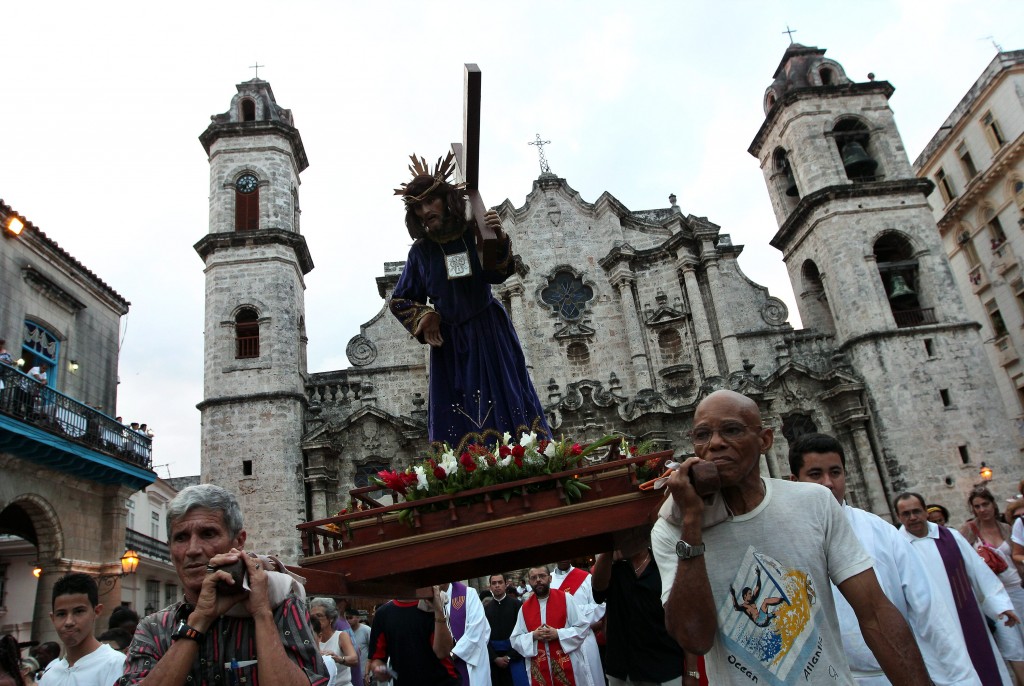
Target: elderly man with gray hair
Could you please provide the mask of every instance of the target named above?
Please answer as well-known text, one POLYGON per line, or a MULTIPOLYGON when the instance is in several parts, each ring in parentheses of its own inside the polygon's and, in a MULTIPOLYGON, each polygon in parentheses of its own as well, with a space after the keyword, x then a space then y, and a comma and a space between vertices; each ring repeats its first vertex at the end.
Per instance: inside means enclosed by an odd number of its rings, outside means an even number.
POLYGON ((337 676, 334 682, 334 686, 347 686, 353 682, 351 668, 359 665, 358 655, 350 636, 345 631, 335 629, 334 625, 339 617, 339 612, 335 601, 331 598, 318 597, 312 599, 309 604, 309 611, 311 618, 316 618, 320 624, 319 646, 321 654, 325 660, 331 660, 337 665, 337 676))
POLYGON ((221 487, 205 484, 185 488, 171 501, 167 512, 168 542, 171 558, 184 590, 184 600, 144 618, 138 627, 118 686, 188 684, 195 686, 264 683, 279 686, 324 686, 328 680, 326 668, 320 658, 299 586, 283 576, 283 564, 242 551, 247 537, 236 497, 221 487), (239 584, 224 567, 241 562, 245 579, 239 584), (283 586, 291 590, 273 599, 269 588, 283 586))

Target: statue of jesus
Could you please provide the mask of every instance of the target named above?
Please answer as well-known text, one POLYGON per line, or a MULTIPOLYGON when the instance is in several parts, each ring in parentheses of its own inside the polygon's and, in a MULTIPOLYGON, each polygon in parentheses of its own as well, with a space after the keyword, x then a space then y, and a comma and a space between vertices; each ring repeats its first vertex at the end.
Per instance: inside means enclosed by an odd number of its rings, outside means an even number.
POLYGON ((431 346, 428 409, 428 439, 459 446, 510 433, 515 437, 526 431, 550 436, 543 409, 528 374, 522 349, 507 312, 491 291, 491 284, 502 283, 516 271, 510 238, 504 233, 498 213, 489 210, 484 218, 498 238, 500 247, 493 269, 483 269, 474 224, 464 190, 448 182, 453 156, 440 160, 431 173, 424 159, 412 156, 412 180, 394 192, 405 200, 405 224, 414 242, 390 303, 390 310, 415 338, 431 346))

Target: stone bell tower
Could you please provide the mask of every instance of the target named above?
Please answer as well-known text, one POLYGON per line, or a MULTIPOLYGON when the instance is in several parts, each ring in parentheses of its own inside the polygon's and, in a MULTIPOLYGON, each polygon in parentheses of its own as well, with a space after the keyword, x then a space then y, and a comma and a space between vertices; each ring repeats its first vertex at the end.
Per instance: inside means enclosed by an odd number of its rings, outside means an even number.
MULTIPOLYGON (((895 89, 886 81, 853 82, 824 49, 794 44, 787 49, 764 96, 765 119, 748 151, 760 161, 779 228, 770 243, 783 253, 804 325, 832 335, 835 347, 864 382, 869 415, 850 420, 867 424, 874 464, 889 500, 902 489, 919 490, 928 498, 955 504, 977 481, 982 460, 1003 474, 1016 474, 1017 446, 984 356, 978 323, 970 320, 953 278, 926 197, 933 189, 931 182, 915 177, 887 101, 895 89)), ((870 509, 881 511, 887 504, 873 502, 870 509)))
POLYGON ((202 414, 201 481, 223 486, 239 496, 249 537, 246 548, 279 554, 288 563, 299 559, 301 547, 295 526, 307 518, 300 442, 305 401, 306 345, 304 318, 304 276, 314 267, 304 238, 299 234, 299 175, 309 164, 290 110, 278 106, 268 81, 253 79, 239 85, 227 112, 215 116, 200 138, 210 162, 209 233, 193 246, 206 265, 204 399, 198 406, 202 414))

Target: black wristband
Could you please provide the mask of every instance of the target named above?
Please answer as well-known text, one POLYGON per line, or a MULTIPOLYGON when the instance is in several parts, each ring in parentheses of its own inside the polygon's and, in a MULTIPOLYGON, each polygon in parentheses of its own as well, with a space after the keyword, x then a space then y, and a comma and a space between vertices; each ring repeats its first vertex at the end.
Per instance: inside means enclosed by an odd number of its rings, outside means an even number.
POLYGON ((172 641, 180 639, 187 639, 195 642, 201 644, 205 641, 205 634, 192 627, 182 620, 176 626, 174 631, 171 636, 172 641))

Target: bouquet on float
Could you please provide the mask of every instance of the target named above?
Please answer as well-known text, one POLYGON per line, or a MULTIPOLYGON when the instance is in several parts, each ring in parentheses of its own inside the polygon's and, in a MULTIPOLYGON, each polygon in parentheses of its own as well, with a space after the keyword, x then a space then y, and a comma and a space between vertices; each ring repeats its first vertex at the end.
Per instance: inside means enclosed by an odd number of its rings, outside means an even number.
MULTIPOLYGON (((371 478, 376 484, 393 491, 409 502, 442 495, 453 495, 465 491, 542 476, 551 475, 610 460, 648 454, 652 441, 632 445, 622 435, 609 435, 586 445, 566 439, 558 440, 539 439, 535 432, 523 433, 517 441, 507 432, 492 443, 470 443, 459 453, 446 443, 439 443, 421 460, 402 470, 393 471, 383 470, 371 478)), ((570 503, 579 500, 590 487, 574 475, 559 480, 570 503)), ((646 479, 649 472, 657 473, 658 461, 654 458, 652 466, 644 462, 637 465, 638 479, 646 479)), ((553 481, 527 486, 528 490, 556 487, 553 481)), ((511 488, 499 492, 506 502, 519 490, 511 488)))

